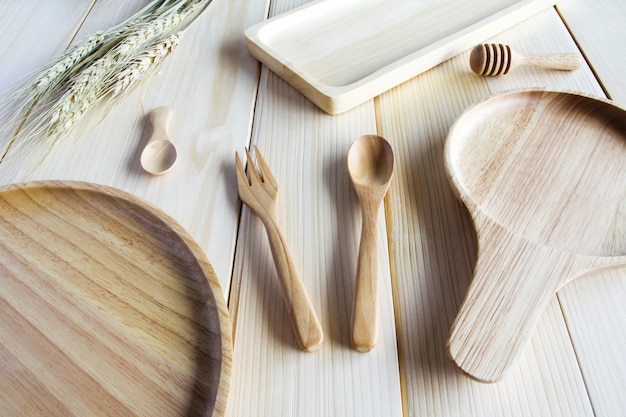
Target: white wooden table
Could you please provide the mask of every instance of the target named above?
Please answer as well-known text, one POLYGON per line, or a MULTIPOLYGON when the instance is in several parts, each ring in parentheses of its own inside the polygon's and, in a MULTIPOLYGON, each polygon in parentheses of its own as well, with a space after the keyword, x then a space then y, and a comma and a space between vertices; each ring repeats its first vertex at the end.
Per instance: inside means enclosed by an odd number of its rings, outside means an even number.
MULTIPOLYGON (((476 257, 475 233, 465 208, 456 200, 443 172, 443 146, 449 127, 465 108, 481 98, 503 90, 534 87, 580 91, 626 104, 626 3, 620 0, 568 0, 490 39, 532 53, 581 52, 587 60, 582 69, 569 73, 522 68, 505 77, 486 79, 472 74, 468 65, 469 50, 378 97, 338 116, 327 115, 249 55, 243 40, 243 30, 257 22, 302 4, 307 0, 214 0, 157 74, 101 119, 90 120, 54 147, 43 164, 36 164, 37 148, 19 158, 11 155, 0 161, 0 185, 39 179, 72 179, 108 185, 128 191, 156 205, 178 220, 205 250, 219 278, 230 309, 233 328, 234 353, 228 416, 607 416, 626 416, 626 270, 614 270, 583 278, 563 288, 547 307, 519 366, 502 383, 480 384, 459 373, 444 351, 447 334, 470 281, 476 257), (358 353, 349 347, 350 313, 360 229, 360 214, 346 169, 346 153, 354 138, 373 132, 388 138, 396 153, 396 172, 381 215, 380 241, 383 270, 380 282, 379 342, 370 353, 358 353), (260 147, 281 186, 279 217, 326 335, 323 349, 311 354, 298 351, 280 296, 267 239, 259 219, 238 201, 234 155, 252 144, 260 147), (171 135, 176 139, 181 159, 174 171, 162 177, 150 177, 141 170, 138 158, 148 111, 163 104, 175 110, 171 135)), ((0 91, 5 92, 32 71, 65 49, 73 40, 116 23, 140 8, 146 1, 99 0, 5 1, 0 2, 0 91)))

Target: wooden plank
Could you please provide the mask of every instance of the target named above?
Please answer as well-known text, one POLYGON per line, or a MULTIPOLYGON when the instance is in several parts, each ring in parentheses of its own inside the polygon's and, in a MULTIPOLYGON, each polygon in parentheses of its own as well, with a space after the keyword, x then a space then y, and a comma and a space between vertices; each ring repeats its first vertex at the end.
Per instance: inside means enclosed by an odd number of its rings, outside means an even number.
MULTIPOLYGON (((599 287, 594 291, 607 295, 606 299, 603 303, 594 302, 596 296, 590 291, 586 282, 572 282, 562 289, 558 295, 586 385, 596 415, 601 416, 620 415, 624 407, 623 386, 615 382, 622 380, 626 370, 626 355, 607 354, 616 350, 625 336, 623 310, 620 306, 623 301, 626 274, 616 272, 594 274, 593 283, 599 287), (605 321, 603 326, 598 326, 593 317, 604 317, 605 321), (598 357, 602 357, 602 366, 597 366, 598 357)), ((619 6, 606 8, 602 5, 580 5, 571 9, 568 1, 560 4, 559 9, 582 52, 589 59, 593 70, 583 70, 589 73, 574 83, 557 83, 556 89, 572 89, 604 97, 604 90, 619 103, 623 105, 626 98, 620 99, 624 88, 621 78, 612 70, 615 60, 620 60, 625 55, 618 52, 625 48, 621 43, 613 49, 605 49, 608 45, 604 42, 606 27, 610 26, 618 31, 621 26, 606 24, 622 14, 623 7, 619 6), (582 41, 590 32, 596 37, 594 42, 582 41), (579 14, 584 17, 577 17, 579 24, 574 26, 571 22, 571 17, 579 14), (592 78, 599 76, 602 87, 592 78), (576 10, 576 13, 566 13, 563 9, 576 10), (599 50, 612 52, 599 54, 599 50), (598 40, 601 33, 603 41, 598 40), (598 68, 603 68, 603 72, 599 72, 598 68), (603 47, 598 47, 600 41, 603 47)), ((538 37, 533 40, 532 50, 542 47, 541 52, 554 52, 556 49, 539 45, 545 42, 538 37)), ((493 83, 510 81, 503 78, 489 81, 493 83)), ((507 83, 503 88, 518 87, 507 83)), ((569 52, 571 47, 557 51, 569 52)), ((569 76, 579 76, 579 70, 569 76)))
MULTIPOLYGON (((150 0, 139 0, 132 2, 121 2, 117 5, 104 5, 100 3, 80 13, 76 11, 71 21, 65 20, 60 20, 59 27, 71 27, 75 30, 60 41, 61 45, 53 49, 49 47, 45 52, 39 51, 37 56, 45 56, 45 60, 39 59, 37 65, 27 68, 29 72, 37 70, 60 54, 69 46, 72 41, 78 41, 85 38, 91 33, 108 28, 122 21, 143 7, 150 0), (87 12, 88 16, 83 19, 83 14, 87 12)), ((0 177, 2 183, 20 182, 36 178, 34 172, 40 169, 42 155, 46 155, 50 148, 49 142, 38 138, 32 141, 16 141, 9 151, 0 168, 0 177)), ((42 16, 43 21, 36 19, 26 20, 23 11, 19 12, 22 17, 22 23, 27 22, 22 29, 22 36, 26 39, 38 39, 40 27, 58 27, 54 25, 47 25, 50 18, 46 13, 53 16, 52 12, 45 9, 31 10, 34 16, 42 16)), ((72 165, 62 163, 62 171, 70 175, 66 178, 71 178, 72 165)), ((19 72, 24 70, 20 67, 24 63, 18 61, 14 63, 19 72)), ((86 163, 90 159, 80 154, 82 162, 86 163)), ((80 132, 73 132, 71 137, 81 137, 80 132)), ((52 157, 50 164, 56 163, 56 157, 52 157)), ((6 141, 11 132, 4 132, 6 141)), ((66 9, 76 9, 68 5, 66 9)), ((54 174, 47 178, 55 178, 54 174)), ((73 178, 81 179, 78 175, 73 178)), ((54 33, 50 36, 54 40, 54 33)), ((71 150, 68 154, 74 154, 71 150)))
POLYGON ((346 157, 349 146, 360 135, 376 131, 372 101, 337 117, 325 114, 274 74, 263 68, 252 141, 261 150, 280 186, 278 216, 312 302, 320 319, 326 337, 322 349, 312 353, 304 353, 297 347, 280 294, 265 231, 258 218, 243 207, 230 305, 235 331, 235 348, 230 415, 281 416, 329 416, 348 415, 371 416, 400 416, 401 409, 396 342, 383 210, 379 214, 380 286, 379 336, 377 346, 369 353, 359 353, 350 347, 350 319, 360 232, 360 210, 347 173, 346 157))
MULTIPOLYGON (((108 113, 96 107, 85 121, 53 148, 43 164, 37 164, 37 156, 49 149, 44 142, 30 148, 28 160, 15 156, 0 166, 0 176, 5 183, 37 179, 64 179, 83 180, 115 186, 138 195, 166 211, 186 228, 207 253, 226 294, 229 290, 237 225, 239 213, 234 165, 234 151, 242 148, 249 140, 258 77, 259 65, 248 53, 243 41, 244 28, 259 20, 265 12, 264 5, 244 0, 233 2, 213 2, 186 32, 181 42, 157 73, 108 113), (140 151, 150 132, 147 114, 158 106, 169 106, 174 110, 170 133, 178 148, 179 160, 173 171, 162 177, 153 177, 142 171, 139 162, 140 151)), ((145 1, 130 2, 118 1, 95 6, 78 35, 87 34, 120 21, 145 4, 145 1)))
MULTIPOLYGON (((282 416, 331 416, 348 415, 371 416, 400 416, 401 408, 397 353, 383 211, 379 214, 380 286, 379 334, 377 346, 369 353, 359 353, 350 347, 350 320, 360 232, 360 210, 348 176, 346 156, 349 146, 359 135, 376 132, 373 102, 369 102, 335 118, 324 113, 276 75, 263 66, 251 142, 259 147, 280 185, 278 216, 310 297, 320 319, 325 336, 324 346, 314 353, 303 353, 296 345, 279 291, 265 232, 258 218, 243 207, 230 303, 235 336, 233 384, 229 415, 282 416)), ((273 1, 271 13, 280 13, 299 4, 293 1, 273 1)))
MULTIPOLYGON (((0 15, 0 25, 3 41, 0 45, 0 55, 2 59, 0 63, 0 108, 3 116, 12 104, 7 101, 13 91, 21 87, 36 70, 47 63, 66 48, 76 34, 84 16, 90 8, 90 3, 84 3, 77 7, 74 2, 66 1, 56 2, 39 1, 25 2, 9 2, 3 5, 0 15), (51 21, 55 21, 55 25, 47 25, 51 21), (47 29, 42 33, 43 27, 47 29)), ((10 141, 15 126, 2 119, 0 123, 0 153, 10 141)))
POLYGON ((566 317, 568 327, 592 403, 595 415, 601 417, 617 416, 623 414, 626 404, 623 394, 624 387, 626 387, 626 356, 623 351, 626 344, 626 305, 623 298, 626 293, 626 274, 622 268, 598 273, 581 278, 559 291, 559 301, 566 317))
POLYGON ((597 2, 582 0, 569 0, 558 3, 557 8, 563 19, 569 28, 573 36, 610 98, 622 104, 626 104, 626 80, 623 74, 623 70, 626 66, 626 53, 624 53, 624 41, 626 34, 626 28, 624 24, 624 16, 626 16, 626 3, 620 0, 612 0, 597 2))
POLYGON ((0 19, 3 41, 0 47, 0 54, 3 58, 0 64, 0 95, 6 94, 9 89, 17 87, 24 77, 43 65, 66 48, 76 33, 83 17, 90 8, 89 2, 83 2, 78 8, 75 2, 67 0, 53 3, 45 0, 24 3, 16 2, 8 2, 4 4, 0 19), (40 32, 42 27, 46 27, 46 34, 40 32), (55 25, 46 25, 51 21, 55 21, 55 25), (19 48, 14 46, 19 43, 19 48))
MULTIPOLYGON (((559 291, 559 300, 567 318, 568 327, 594 409, 596 416, 604 417, 622 415, 626 406, 623 391, 626 384, 626 356, 623 348, 626 344, 626 314, 623 300, 626 293, 626 274, 624 270, 614 270, 595 274, 576 281, 559 291)), ((624 21, 626 14, 626 3, 619 1, 591 2, 579 0, 568 0, 558 4, 558 10, 602 85, 607 96, 622 105, 626 105, 626 82, 623 75, 623 69, 626 65, 626 47, 623 41, 626 36, 624 21)))
MULTIPOLYGON (((391 261, 394 283, 399 350, 405 414, 440 416, 533 415, 592 416, 593 411, 558 301, 554 299, 544 314, 518 368, 502 382, 489 385, 478 383, 460 374, 446 356, 445 346, 449 330, 468 285, 476 258, 475 234, 465 210, 455 199, 446 180, 443 165, 443 146, 449 127, 467 106, 481 98, 499 91, 540 85, 555 89, 575 89, 597 94, 601 92, 589 68, 570 73, 520 68, 504 77, 486 79, 473 74, 469 67, 469 50, 459 56, 383 95, 377 101, 380 133, 391 141, 398 156, 398 176, 390 191, 388 202, 391 261)), ((576 48, 555 11, 551 10, 498 35, 488 41, 507 43, 523 52, 575 52, 576 48)))
MULTIPOLYGON (((206 251, 227 296, 229 292, 239 214, 239 208, 234 161, 235 150, 241 150, 249 141, 258 83, 259 63, 248 54, 243 37, 244 29, 262 17, 266 11, 264 3, 245 0, 236 0, 227 2, 214 1, 186 32, 181 44, 169 61, 145 88, 145 93, 140 100, 132 102, 132 112, 137 117, 126 141, 125 166, 119 166, 113 184, 141 195, 165 210, 180 222, 206 251), (139 171, 139 150, 147 139, 145 132, 146 115, 152 108, 168 104, 174 112, 170 135, 177 141, 179 160, 174 170, 162 178, 150 177, 139 171)), ((125 110, 119 108, 118 115, 125 110)))
MULTIPOLYGON (((617 271, 566 286, 545 313, 520 368, 503 383, 483 386, 457 374, 443 349, 447 333, 468 283, 476 252, 470 221, 447 187, 440 160, 442 142, 451 123, 470 102, 496 91, 531 86, 581 90, 599 95, 604 93, 587 67, 574 73, 554 73, 533 69, 518 69, 506 77, 482 80, 469 72, 464 54, 380 97, 377 111, 381 132, 395 143, 399 169, 387 207, 394 288, 404 405, 406 415, 593 415, 618 415, 624 407, 622 392, 626 367, 623 354, 623 276, 617 271), (574 349, 568 340, 568 330, 574 340, 574 349), (575 360, 582 366, 583 378, 575 360)), ((243 211, 231 306, 238 329, 230 415, 400 415, 391 287, 382 288, 381 339, 375 351, 362 355, 350 350, 348 339, 350 304, 360 221, 341 155, 358 135, 376 131, 371 102, 336 119, 327 117, 271 73, 264 73, 262 90, 253 142, 268 156, 281 185, 280 215, 328 337, 321 352, 306 355, 296 349, 274 279, 274 272, 264 231, 256 218, 243 211)), ((239 210, 233 161, 234 153, 248 143, 259 65, 244 51, 242 30, 264 17, 267 2, 215 2, 191 30, 160 73, 100 122, 93 124, 65 139, 40 168, 17 159, 0 163, 0 183, 40 178, 81 179, 119 186, 161 206, 181 222, 206 249, 225 290, 228 285, 239 210), (163 178, 150 178, 139 170, 138 157, 149 109, 168 104, 176 111, 171 133, 179 141, 185 163, 163 178)), ((551 12, 493 38, 527 52, 576 52, 576 46, 551 12)), ((601 52, 608 25, 597 22, 584 34, 585 17, 595 22, 592 8, 601 6, 570 0, 559 6, 559 11, 581 9, 577 25, 567 22, 598 75, 601 64, 616 73, 618 66, 611 67, 619 52, 601 52)), ((85 34, 128 15, 129 9, 145 2, 110 2, 98 12, 99 2, 81 32, 85 34)), ((609 94, 616 99, 625 89, 612 74, 614 85, 602 80, 609 94)), ((23 67, 3 60, 0 67, 19 71, 1 81, 10 85, 23 67)), ((272 2, 273 14, 295 7, 297 1, 272 2)), ((620 8, 601 9, 605 13, 621 17, 620 8)), ((33 47, 60 40, 51 36, 43 42, 39 38, 33 47)), ((390 282, 389 272, 380 281, 390 282)))

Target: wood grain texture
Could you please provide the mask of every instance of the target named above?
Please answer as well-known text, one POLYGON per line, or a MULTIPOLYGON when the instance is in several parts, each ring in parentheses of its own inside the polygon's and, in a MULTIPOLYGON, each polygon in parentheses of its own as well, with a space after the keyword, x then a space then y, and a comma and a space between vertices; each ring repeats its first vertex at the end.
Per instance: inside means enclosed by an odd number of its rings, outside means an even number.
MULTIPOLYGON (((234 151, 243 149, 249 142, 259 69, 258 62, 247 52, 243 38, 243 30, 262 18, 266 6, 261 2, 238 0, 228 2, 214 1, 186 32, 179 46, 154 75, 109 113, 96 108, 80 126, 48 152, 49 143, 39 141, 28 148, 28 152, 15 152, 0 164, 0 177, 3 184, 35 180, 57 179, 82 180, 114 186, 137 195, 164 210, 186 228, 206 252, 228 297, 239 213, 235 171, 232 162, 234 151), (140 153, 149 136, 149 112, 159 106, 170 106, 175 115, 169 130, 178 148, 179 160, 175 169, 160 179, 145 174, 140 165, 140 153), (43 164, 36 163, 40 155, 47 155, 43 164)), ((146 0, 96 2, 78 34, 77 39, 121 21, 146 4, 146 0)), ((38 26, 26 23, 23 29, 26 35, 38 33, 38 26)))
POLYGON ((626 384, 626 360, 623 355, 623 347, 626 343, 626 332, 623 330, 626 324, 626 306, 623 301, 626 293, 626 273, 622 268, 595 273, 578 279, 561 289, 558 294, 559 303, 568 321, 568 329, 578 356, 582 374, 585 378, 587 389, 597 416, 609 416, 618 415, 623 412, 625 401, 622 395, 623 389, 626 384))
MULTIPOLYGON (((492 41, 506 43, 539 53, 550 53, 558 47, 560 51, 568 52, 577 50, 574 40, 582 46, 582 52, 590 61, 590 67, 583 67, 576 72, 552 74, 547 81, 545 71, 531 68, 519 68, 513 76, 484 79, 491 93, 540 85, 553 89, 580 91, 601 97, 609 84, 613 86, 610 98, 620 97, 622 78, 616 76, 613 57, 619 60, 623 54, 616 53, 625 45, 612 43, 605 35, 607 25, 619 31, 622 26, 614 23, 622 8, 622 4, 604 4, 599 8, 590 3, 567 0, 558 5, 559 14, 565 19, 569 31, 555 31, 549 18, 538 19, 536 25, 520 25, 520 29, 504 33, 492 41), (600 67, 605 68, 602 74, 597 73, 600 67), (569 34, 573 29, 573 40, 569 34)), ((603 416, 620 415, 625 406, 621 385, 610 382, 620 380, 626 369, 626 358, 621 355, 607 355, 605 350, 616 351, 614 343, 624 337, 623 315, 617 306, 623 301, 623 284, 615 286, 621 273, 617 271, 594 274, 592 278, 597 292, 604 294, 608 298, 599 304, 596 297, 584 297, 587 279, 570 282, 557 295, 559 304, 571 306, 563 311, 572 345, 576 352, 580 373, 584 378, 589 400, 594 404, 594 412, 603 416), (600 315, 606 320, 603 326, 598 326, 596 320, 600 315), (602 357, 602 367, 596 367, 595 358, 602 357), (573 305, 577 310, 575 317, 571 315, 573 305), (590 333, 596 335, 592 341, 589 337, 590 333)), ((624 100, 617 100, 620 104, 624 105, 624 100)), ((626 280, 622 271, 622 279, 626 280)))
POLYGON ((586 0, 569 0, 558 3, 557 8, 561 16, 572 32, 572 36, 580 47, 608 97, 623 105, 626 104, 626 80, 621 69, 626 66, 626 54, 622 53, 624 48, 623 40, 626 33, 622 18, 626 13, 626 3, 619 0, 610 0, 597 3, 586 0))
POLYGON ((236 153, 238 189, 240 198, 261 220, 265 227, 284 302, 290 319, 294 335, 300 347, 305 351, 310 352, 319 349, 323 342, 323 332, 315 311, 312 305, 286 239, 277 220, 278 184, 267 163, 256 146, 255 155, 259 165, 257 169, 248 150, 246 149, 247 175, 240 158, 236 153))
MULTIPOLYGON (((625 274, 620 270, 597 273, 568 283, 547 306, 518 365, 503 382, 483 385, 460 373, 447 356, 445 346, 450 328, 469 286, 477 256, 477 242, 471 219, 448 185, 443 166, 443 144, 450 126, 463 110, 481 98, 506 90, 534 87, 581 91, 598 96, 606 95, 624 105, 623 48, 624 6, 622 1, 561 0, 555 10, 535 16, 485 42, 505 43, 527 53, 579 52, 590 62, 571 74, 524 67, 504 77, 486 79, 470 72, 468 50, 373 100, 336 117, 330 117, 261 65, 247 51, 242 32, 255 23, 303 4, 307 0, 254 1, 215 1, 192 27, 158 74, 102 119, 95 115, 51 152, 45 162, 37 166, 35 154, 9 155, 0 163, 0 184, 35 179, 76 179, 112 185, 145 198, 179 221, 207 253, 227 295, 230 290, 230 309, 236 321, 234 366, 228 414, 234 416, 495 416, 622 416, 626 370, 624 310, 625 274), (380 332, 377 348, 366 354, 353 352, 348 336, 361 217, 344 162, 350 142, 361 134, 379 133, 390 139, 396 151, 398 168, 379 220, 381 292, 380 332), (297 348, 275 280, 275 272, 262 223, 238 204, 233 156, 251 142, 264 149, 282 187, 279 218, 327 337, 321 351, 305 355, 297 348), (171 105, 177 116, 171 127, 184 162, 164 178, 151 178, 140 170, 139 151, 147 139, 148 112, 154 107, 171 105)), ((77 39, 122 20, 148 1, 97 0, 84 22, 74 3, 35 0, 8 5, 0 16, 0 39, 10 32, 9 41, 0 42, 1 85, 13 85, 16 78, 65 47, 78 27, 77 39), (53 8, 62 14, 51 20, 53 8)), ((32 337, 25 331, 0 342, 3 369, 43 392, 41 381, 24 377, 33 372, 16 360, 13 344, 32 337)), ((24 407, 14 414, 35 416, 40 403, 13 389, 11 399, 24 407)), ((67 407, 50 394, 41 401, 51 415, 68 415, 67 407)), ((125 357, 120 360, 145 369, 144 362, 125 357)), ((122 346, 136 348, 137 339, 127 338, 122 346)), ((71 334, 87 334, 80 328, 71 334)))
MULTIPOLYGON (((626 293, 626 274, 623 269, 598 273, 573 282, 558 292, 558 299, 568 320, 568 329, 578 356, 581 369, 597 416, 605 417, 623 414, 626 402, 622 394, 625 384, 623 379, 626 374, 626 357, 621 354, 626 336, 625 325, 626 317, 623 300, 626 293)), ((623 106, 626 102, 626 82, 620 69, 626 62, 623 39, 626 33, 621 17, 626 13, 626 5, 620 1, 610 1, 596 4, 588 1, 568 0, 559 4, 558 11, 567 24, 602 86, 602 91, 610 98, 623 106)))
POLYGON ((373 0, 361 1, 351 0, 338 2, 326 0, 311 3, 252 27, 246 31, 246 40, 251 53, 272 70, 292 85, 319 107, 330 114, 338 114, 366 101, 425 71, 481 41, 553 5, 551 0, 503 0, 487 2, 476 0, 458 0, 442 2, 393 0, 389 1, 373 0))
POLYGON ((383 138, 377 135, 364 135, 357 138, 351 146, 347 156, 348 171, 358 198, 361 211, 362 223, 356 274, 355 293, 353 303, 351 335, 352 346, 359 351, 364 352, 370 351, 376 344, 378 329, 377 325, 378 317, 378 282, 379 268, 378 225, 379 212, 393 176, 394 162, 393 150, 388 142, 383 138))
POLYGON ((355 351, 350 344, 350 323, 361 221, 357 198, 350 182, 346 160, 350 144, 361 135, 374 132, 376 128, 372 102, 334 118, 322 112, 290 86, 265 68, 262 72, 252 140, 263 152, 280 186, 278 216, 307 290, 320 319, 324 333, 324 346, 314 353, 301 353, 294 338, 276 281, 275 272, 262 223, 247 209, 243 207, 230 302, 235 332, 232 403, 238 406, 229 410, 229 415, 284 416, 395 416, 401 415, 398 363, 389 272, 388 252, 383 210, 379 212, 380 284, 379 336, 376 348, 365 354, 355 351))
POLYGON ((2 415, 53 415, 78 416, 91 415, 161 416, 224 415, 229 388, 232 351, 228 313, 218 281, 203 252, 184 230, 165 214, 130 195, 111 188, 76 182, 37 182, 0 189, 0 251, 2 279, 0 286, 0 362, 0 378, 3 382, 0 405, 2 415))
POLYGON ((486 99, 465 111, 451 128, 446 143, 445 158, 446 170, 451 183, 469 210, 478 233, 478 258, 470 288, 452 328, 448 346, 449 355, 466 373, 479 380, 490 382, 501 380, 517 363, 545 306, 559 289, 571 280, 594 270, 626 265, 626 218, 623 214, 626 201, 626 169, 623 163, 626 152, 626 111, 610 102, 581 95, 537 90, 523 90, 486 99))
POLYGON ((152 110, 149 115, 151 126, 151 132, 150 137, 147 142, 141 153, 140 162, 143 169, 147 172, 153 175, 162 175, 170 171, 174 166, 177 160, 177 149, 168 132, 169 126, 172 116, 172 112, 171 108, 164 106, 152 110))
POLYGON ((578 53, 528 54, 524 55, 512 49, 509 45, 497 44, 482 44, 474 47, 470 54, 470 66, 475 73, 484 76, 496 76, 505 75, 510 71, 519 66, 533 66, 533 67, 559 70, 577 70, 582 64, 584 58, 578 53))
POLYGON ((84 2, 77 4, 70 0, 62 0, 55 4, 41 0, 21 4, 12 2, 3 4, 1 20, 4 43, 0 48, 0 53, 3 57, 3 61, 0 65, 0 95, 4 95, 12 88, 16 88, 31 73, 62 52, 75 35, 82 22, 83 17, 89 10, 90 2, 84 2), (29 27, 45 27, 50 20, 57 23, 48 29, 45 37, 29 36, 23 32, 29 27), (14 44, 19 44, 20 48, 13 48, 14 44))
MULTIPOLYGON (((509 416, 562 415, 592 416, 593 411, 558 301, 553 299, 543 316, 519 366, 503 382, 489 385, 478 383, 456 371, 445 350, 449 330, 470 282, 478 250, 471 222, 449 187, 443 164, 443 146, 450 127, 459 115, 474 102, 495 92, 532 85, 561 86, 601 93, 590 71, 584 68, 573 73, 558 73, 522 68, 506 77, 485 78, 474 75, 468 65, 469 51, 383 95, 376 100, 381 134, 390 140, 396 151, 398 167, 386 204, 391 241, 391 256, 398 338, 405 415, 464 416, 505 415, 509 416)), ((552 50, 573 51, 575 47, 554 10, 537 16, 489 41, 506 43, 541 53, 552 50)))

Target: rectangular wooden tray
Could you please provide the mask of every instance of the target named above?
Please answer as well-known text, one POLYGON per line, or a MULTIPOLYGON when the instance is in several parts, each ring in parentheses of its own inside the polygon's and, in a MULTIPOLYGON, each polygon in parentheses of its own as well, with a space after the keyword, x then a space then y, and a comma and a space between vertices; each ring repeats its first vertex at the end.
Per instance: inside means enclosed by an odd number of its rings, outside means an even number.
POLYGON ((288 82, 323 110, 331 114, 338 114, 366 101, 431 68, 461 52, 555 4, 555 0, 343 0, 322 0, 310 3, 252 26, 244 32, 248 48, 255 57, 288 82))

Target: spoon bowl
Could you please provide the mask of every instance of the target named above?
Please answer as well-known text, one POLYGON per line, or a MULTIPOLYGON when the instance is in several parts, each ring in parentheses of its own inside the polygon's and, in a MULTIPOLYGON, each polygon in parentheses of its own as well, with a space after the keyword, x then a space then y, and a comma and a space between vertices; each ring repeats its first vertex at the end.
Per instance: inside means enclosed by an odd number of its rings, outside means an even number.
POLYGON ((393 152, 388 142, 380 136, 372 135, 367 135, 359 138, 351 147, 348 156, 348 168, 350 176, 354 184, 359 188, 367 187, 370 191, 373 187, 381 187, 386 190, 392 177, 394 160, 393 156, 393 152))
POLYGON ((143 169, 147 172, 153 175, 163 175, 172 169, 176 162, 178 156, 176 147, 169 137, 168 130, 169 121, 171 120, 171 109, 168 107, 160 107, 151 111, 150 118, 153 128, 151 136, 148 142, 142 152, 140 161, 143 169))
POLYGON ((378 250, 377 218, 379 210, 389 186, 392 177, 394 166, 394 155, 390 144, 382 137, 375 135, 365 135, 358 138, 352 145, 349 151, 347 161, 349 174, 353 184, 362 209, 362 228, 357 267, 357 275, 353 306, 351 342, 356 350, 364 352, 371 350, 375 346, 377 335, 377 324, 378 250))

